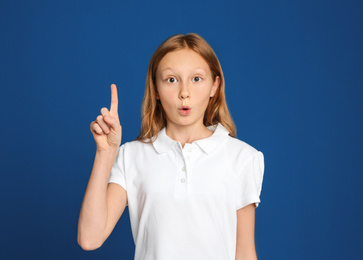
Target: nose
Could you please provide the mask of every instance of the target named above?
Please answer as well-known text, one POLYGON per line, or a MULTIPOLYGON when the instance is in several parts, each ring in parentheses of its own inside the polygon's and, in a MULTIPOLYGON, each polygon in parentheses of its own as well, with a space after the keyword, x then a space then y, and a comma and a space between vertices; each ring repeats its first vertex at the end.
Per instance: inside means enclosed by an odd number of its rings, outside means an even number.
POLYGON ((181 94, 180 97, 181 99, 185 99, 189 97, 189 95, 185 94, 181 94))
POLYGON ((187 85, 188 84, 181 84, 181 90, 180 88, 179 98, 182 99, 186 99, 190 97, 190 94, 189 89, 187 85))

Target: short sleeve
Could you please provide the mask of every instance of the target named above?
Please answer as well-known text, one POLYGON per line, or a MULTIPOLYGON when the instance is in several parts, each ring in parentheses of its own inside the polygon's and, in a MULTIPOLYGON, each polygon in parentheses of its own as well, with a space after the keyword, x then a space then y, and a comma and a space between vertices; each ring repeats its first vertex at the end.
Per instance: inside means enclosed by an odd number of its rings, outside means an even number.
POLYGON ((125 155, 125 144, 119 147, 118 153, 116 157, 113 165, 111 171, 108 183, 114 183, 118 184, 124 188, 126 191, 127 189, 126 185, 125 166, 125 159, 124 161, 125 155))
POLYGON ((236 210, 240 209, 254 202, 257 208, 260 202, 260 196, 261 192, 264 173, 264 156, 262 152, 256 151, 253 155, 249 157, 243 165, 238 174, 237 181, 237 187, 236 210))

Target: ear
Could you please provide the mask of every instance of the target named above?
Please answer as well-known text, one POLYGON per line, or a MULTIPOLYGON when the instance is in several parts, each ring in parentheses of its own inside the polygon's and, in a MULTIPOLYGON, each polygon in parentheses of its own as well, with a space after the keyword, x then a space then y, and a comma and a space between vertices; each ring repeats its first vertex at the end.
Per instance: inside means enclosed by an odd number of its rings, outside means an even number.
POLYGON ((220 85, 220 77, 218 76, 217 75, 213 84, 212 91, 211 89, 210 97, 213 97, 218 89, 220 85))
POLYGON ((159 100, 160 100, 160 98, 158 92, 156 90, 155 96, 156 94, 156 99, 159 100))

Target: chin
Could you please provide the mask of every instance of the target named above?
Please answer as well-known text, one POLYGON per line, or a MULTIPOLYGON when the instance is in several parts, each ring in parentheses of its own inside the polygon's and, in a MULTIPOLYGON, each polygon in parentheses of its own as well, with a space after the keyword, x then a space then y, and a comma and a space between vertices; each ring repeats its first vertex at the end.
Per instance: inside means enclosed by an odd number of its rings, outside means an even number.
POLYGON ((186 120, 179 120, 171 121, 172 124, 177 125, 181 127, 191 126, 194 125, 198 124, 198 122, 194 120, 189 120, 190 119, 186 120))

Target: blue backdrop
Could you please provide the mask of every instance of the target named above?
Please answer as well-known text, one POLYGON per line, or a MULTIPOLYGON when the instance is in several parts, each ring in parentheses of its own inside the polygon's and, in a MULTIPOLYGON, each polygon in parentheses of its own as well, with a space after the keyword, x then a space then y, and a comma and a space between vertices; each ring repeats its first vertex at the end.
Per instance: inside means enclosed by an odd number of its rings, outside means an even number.
POLYGON ((148 62, 157 46, 169 36, 178 33, 196 32, 205 38, 217 53, 225 73, 227 102, 237 126, 238 137, 264 153, 266 166, 260 205, 256 210, 256 248, 259 259, 363 259, 362 202, 363 86, 363 38, 362 1, 333 1, 329 0, 279 1, 66 1, 0 1, 0 58, 1 110, 0 259, 133 259, 134 249, 127 208, 112 234, 100 249, 90 252, 83 251, 76 242, 78 214, 92 167, 96 147, 88 125, 99 115, 101 107, 110 105, 110 83, 118 85, 120 121, 123 127, 123 143, 136 138, 140 125, 140 110, 148 62))

